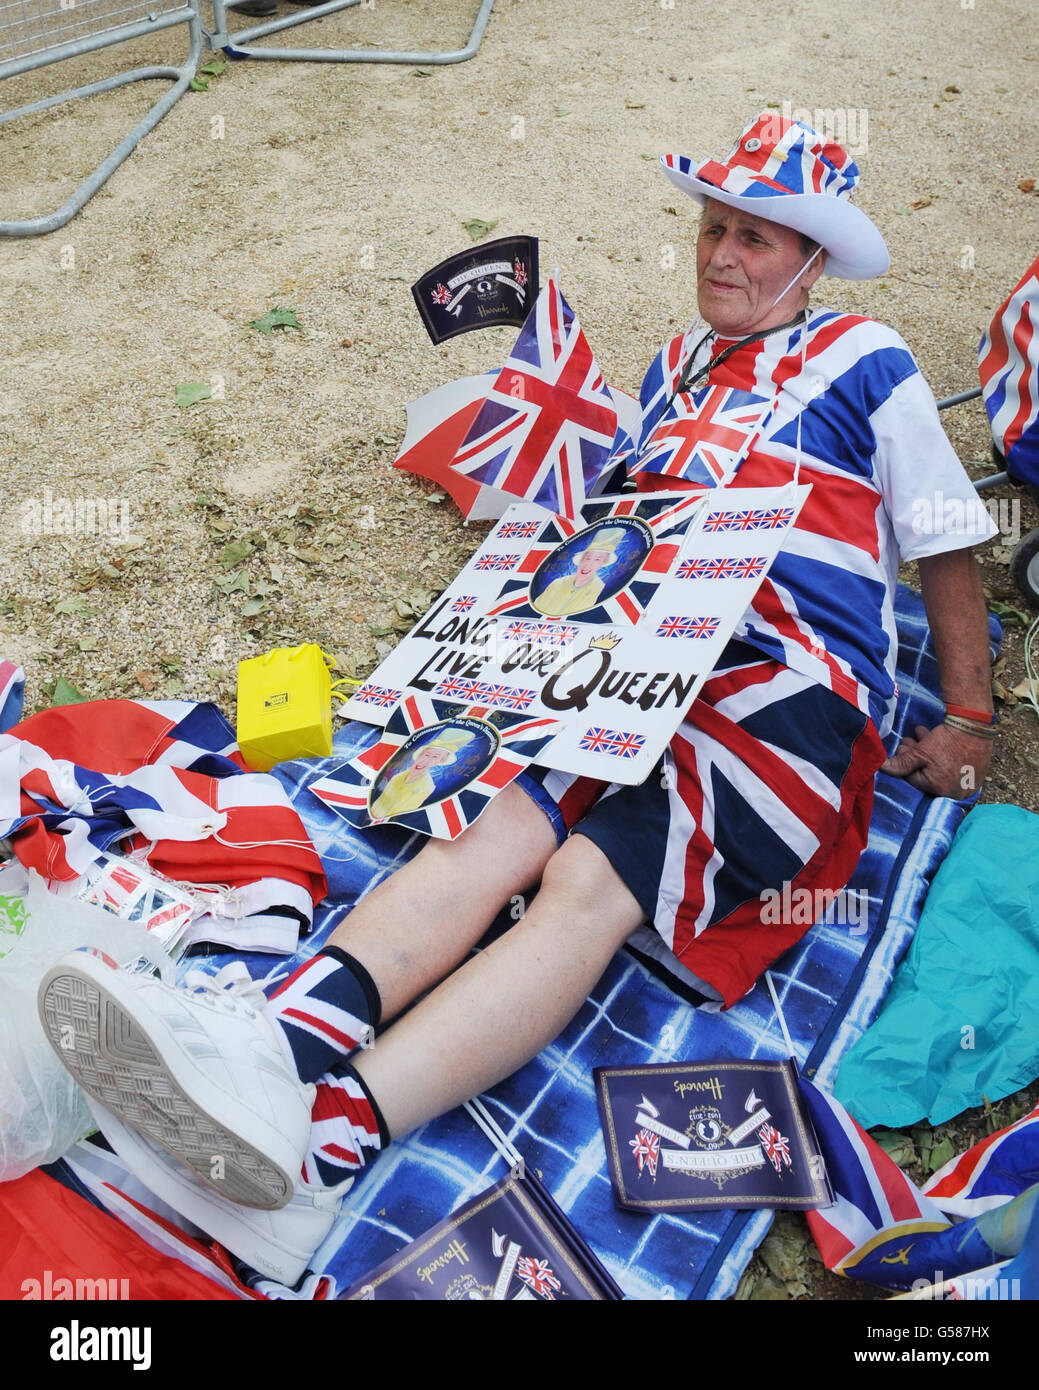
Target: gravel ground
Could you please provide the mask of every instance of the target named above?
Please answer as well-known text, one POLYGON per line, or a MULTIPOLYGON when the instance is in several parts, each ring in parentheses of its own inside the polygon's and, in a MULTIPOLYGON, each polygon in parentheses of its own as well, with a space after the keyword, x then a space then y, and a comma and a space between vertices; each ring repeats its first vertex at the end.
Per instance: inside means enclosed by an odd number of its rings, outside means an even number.
MULTIPOLYGON (((768 104, 837 113, 864 173, 860 203, 886 232, 893 270, 864 285, 824 279, 813 299, 887 320, 907 338, 939 397, 972 385, 980 332, 1035 254, 1039 164, 1033 124, 1039 47, 1029 0, 872 0, 871 4, 795 0, 788 6, 696 0, 498 0, 478 59, 454 68, 231 62, 202 92, 188 93, 72 223, 47 237, 0 242, 6 360, 0 407, 0 650, 26 665, 29 709, 47 704, 62 677, 90 696, 186 695, 233 707, 236 661, 278 644, 316 639, 362 676, 456 571, 481 537, 427 484, 390 468, 404 429, 403 403, 445 381, 500 363, 512 333, 494 328, 433 348, 417 318, 408 286, 428 267, 469 243, 462 222, 475 217, 540 237, 543 272, 556 268, 609 382, 634 391, 656 347, 692 317, 694 211, 654 165, 662 149, 722 156, 742 123, 768 104), (47 498, 108 503, 102 534, 40 532, 47 498), (294 309, 301 327, 263 334, 249 325, 275 306, 294 309), (178 407, 177 386, 208 383, 212 398, 178 407)), ((142 84, 0 127, 4 218, 49 213, 123 135, 157 90, 142 84)), ((1002 732, 985 798, 1037 808, 1039 741, 1035 711, 1010 694, 1023 678, 1024 605, 1008 578, 1009 541, 1039 522, 1026 496, 1005 488, 1007 533, 981 551, 987 590, 1009 623, 1000 680, 1002 732)), ((383 1, 308 25, 283 42, 449 48, 464 42, 476 3, 383 1)), ((142 62, 178 60, 184 37, 165 35, 3 83, 4 109, 142 62)), ((783 1279, 756 1260, 744 1295, 843 1297, 851 1290, 802 1258, 808 1276, 783 1279)), ((975 478, 989 471, 985 415, 976 402, 945 416, 950 437, 975 478)), ((941 1130, 966 1143, 994 1122, 980 1113, 941 1130)))

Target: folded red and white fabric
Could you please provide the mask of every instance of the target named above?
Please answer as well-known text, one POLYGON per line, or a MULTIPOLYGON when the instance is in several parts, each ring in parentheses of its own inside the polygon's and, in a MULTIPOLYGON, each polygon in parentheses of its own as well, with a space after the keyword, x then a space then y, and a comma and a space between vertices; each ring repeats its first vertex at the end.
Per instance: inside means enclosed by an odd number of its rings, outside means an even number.
POLYGON ((239 949, 291 953, 328 888, 320 860, 277 778, 245 769, 232 729, 216 706, 177 701, 106 700, 53 708, 31 716, 0 737, 0 837, 9 837, 19 861, 48 879, 71 883, 107 851, 139 854, 153 870, 191 888, 209 910, 190 925, 188 939, 214 941, 239 949))

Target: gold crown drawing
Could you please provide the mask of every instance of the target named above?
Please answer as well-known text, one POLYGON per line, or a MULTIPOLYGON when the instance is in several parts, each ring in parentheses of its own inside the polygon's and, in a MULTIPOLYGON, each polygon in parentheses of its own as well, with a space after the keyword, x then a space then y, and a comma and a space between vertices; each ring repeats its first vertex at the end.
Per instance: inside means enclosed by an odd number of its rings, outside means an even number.
POLYGON ((618 645, 621 640, 620 636, 615 633, 611 632, 602 634, 591 639, 589 643, 589 649, 596 649, 611 650, 618 645))

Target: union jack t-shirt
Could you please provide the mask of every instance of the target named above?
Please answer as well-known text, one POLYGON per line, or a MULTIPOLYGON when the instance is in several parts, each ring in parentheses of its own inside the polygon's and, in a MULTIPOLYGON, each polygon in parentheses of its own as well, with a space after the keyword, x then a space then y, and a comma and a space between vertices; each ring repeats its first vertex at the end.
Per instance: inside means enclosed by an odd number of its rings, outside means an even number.
MULTIPOLYGON (((787 329, 737 349, 691 392, 673 397, 691 353, 695 370, 729 345, 699 323, 664 346, 646 374, 640 394, 642 413, 640 439, 620 436, 613 451, 642 489, 708 486, 702 458, 687 472, 653 471, 679 416, 687 432, 689 418, 725 419, 726 429, 738 428, 742 410, 748 422, 748 443, 735 480, 739 487, 778 487, 794 478, 800 418, 800 476, 813 489, 790 534, 734 636, 835 691, 871 717, 883 737, 889 732, 894 708, 894 669, 897 646, 893 601, 899 563, 982 543, 997 532, 942 429, 934 399, 908 347, 896 332, 868 318, 819 308, 810 312, 806 328, 787 329), (704 408, 704 393, 719 386, 734 391, 731 409, 704 408), (745 408, 749 396, 767 402, 757 414, 745 408), (649 470, 641 468, 643 455, 652 457, 649 470)), ((732 447, 726 457, 738 460, 742 451, 732 447)))

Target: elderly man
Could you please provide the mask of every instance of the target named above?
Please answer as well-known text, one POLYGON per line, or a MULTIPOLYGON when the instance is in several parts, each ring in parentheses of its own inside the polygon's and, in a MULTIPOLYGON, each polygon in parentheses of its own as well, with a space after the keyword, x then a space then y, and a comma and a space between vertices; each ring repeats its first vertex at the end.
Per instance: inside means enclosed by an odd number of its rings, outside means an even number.
POLYGON ((940 428, 933 399, 902 339, 874 321, 808 306, 809 290, 823 271, 852 280, 883 273, 889 262, 880 233, 848 199, 859 173, 843 150, 807 128, 766 112, 749 125, 724 163, 665 156, 665 173, 705 208, 696 245, 698 324, 664 348, 645 377, 641 436, 617 447, 638 487, 708 487, 719 479, 671 472, 665 439, 696 428, 694 407, 708 388, 724 387, 761 403, 740 453, 739 486, 810 482, 813 489, 789 540, 656 772, 640 788, 608 786, 547 771, 518 779, 454 842, 433 841, 356 907, 325 947, 266 1000, 222 979, 176 990, 79 955, 52 969, 41 991, 43 1015, 61 1058, 94 1096, 119 1112, 104 1129, 145 1180, 241 1255, 261 1266, 269 1251, 302 1249, 327 1229, 320 1193, 360 1170, 388 1142, 503 1079, 561 1032, 621 944, 646 920, 707 997, 731 1005, 805 926, 762 923, 762 893, 782 886, 841 889, 866 843, 874 777, 881 765, 929 793, 957 796, 979 784, 988 762, 992 721, 985 605, 970 545, 992 533, 953 534, 909 524, 921 497, 973 499, 973 491, 940 428), (918 561, 948 715, 884 758, 894 701, 893 590, 899 559, 918 561), (538 896, 516 927, 458 968, 505 902, 540 880, 538 896), (371 1028, 422 1001, 363 1051, 371 1028), (71 1022, 75 1049, 58 1044, 71 1022))

